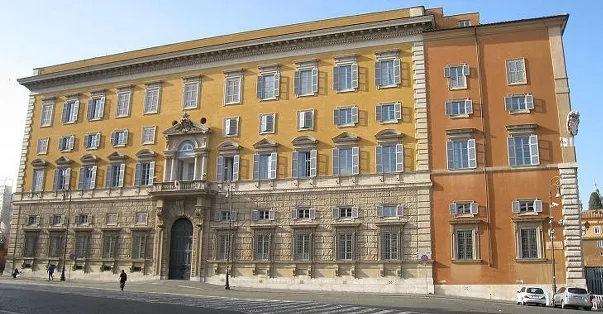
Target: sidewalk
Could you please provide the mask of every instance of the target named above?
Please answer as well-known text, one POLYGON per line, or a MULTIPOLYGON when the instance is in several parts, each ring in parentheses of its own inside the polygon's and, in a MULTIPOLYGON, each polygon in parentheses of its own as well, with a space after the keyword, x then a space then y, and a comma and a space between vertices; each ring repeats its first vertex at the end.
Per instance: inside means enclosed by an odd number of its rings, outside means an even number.
MULTIPOLYGON (((450 301, 476 305, 481 303, 506 305, 515 304, 511 301, 482 299, 452 296, 432 295, 369 293, 347 292, 313 291, 284 290, 270 289, 260 289, 241 287, 231 285, 231 290, 225 290, 224 286, 220 286, 194 281, 164 280, 151 280, 149 281, 133 281, 126 284, 126 291, 166 294, 208 296, 247 299, 258 299, 300 301, 310 301, 329 304, 346 304, 366 306, 395 307, 404 307, 410 304, 422 305, 426 307, 435 307, 447 308, 450 301)), ((14 278, 0 277, 0 283, 31 284, 39 285, 62 286, 110 290, 119 290, 117 276, 114 283, 108 282, 77 280, 62 282, 57 279, 50 282, 40 278, 14 278)))

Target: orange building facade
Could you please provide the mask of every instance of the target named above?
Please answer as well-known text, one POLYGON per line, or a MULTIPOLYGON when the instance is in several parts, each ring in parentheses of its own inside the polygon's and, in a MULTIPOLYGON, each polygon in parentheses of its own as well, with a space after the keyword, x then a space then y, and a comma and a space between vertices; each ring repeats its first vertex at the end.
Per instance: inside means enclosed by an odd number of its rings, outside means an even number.
POLYGON ((585 285, 580 240, 580 211, 577 192, 576 164, 573 139, 576 116, 571 111, 561 36, 568 16, 551 17, 429 32, 425 36, 425 53, 427 61, 427 76, 430 165, 433 185, 432 194, 434 281, 436 293, 468 295, 482 297, 512 299, 518 287, 528 284, 541 286, 550 292, 553 285, 585 285), (551 247, 554 247, 556 279, 553 279, 551 247), (554 230, 552 242, 550 228, 551 224, 554 230))

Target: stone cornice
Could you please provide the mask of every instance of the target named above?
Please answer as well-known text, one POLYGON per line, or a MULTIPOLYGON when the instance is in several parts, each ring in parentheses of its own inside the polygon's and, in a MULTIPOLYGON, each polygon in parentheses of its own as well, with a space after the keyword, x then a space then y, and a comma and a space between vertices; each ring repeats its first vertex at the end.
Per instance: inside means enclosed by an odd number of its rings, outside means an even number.
POLYGON ((433 16, 422 16, 405 18, 326 29, 268 37, 192 49, 139 58, 70 70, 18 79, 18 82, 31 90, 69 84, 75 82, 81 82, 161 70, 171 68, 247 57, 251 56, 300 50, 306 48, 314 48, 380 39, 385 39, 420 34, 433 26, 434 20, 433 16))

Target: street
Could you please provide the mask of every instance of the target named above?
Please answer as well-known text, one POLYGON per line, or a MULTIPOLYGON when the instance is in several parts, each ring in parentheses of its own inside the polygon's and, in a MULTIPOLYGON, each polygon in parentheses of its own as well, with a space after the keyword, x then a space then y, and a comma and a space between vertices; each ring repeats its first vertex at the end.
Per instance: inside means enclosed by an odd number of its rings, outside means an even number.
POLYGON ((245 313, 304 313, 329 314, 333 313, 384 314, 472 313, 566 313, 575 311, 549 308, 519 306, 508 302, 443 298, 436 296, 401 296, 349 293, 319 292, 310 292, 239 289, 225 291, 220 287, 194 282, 173 281, 135 282, 128 285, 126 291, 119 291, 114 283, 73 283, 0 280, 0 314, 57 313, 167 313, 222 313, 226 314, 245 313))

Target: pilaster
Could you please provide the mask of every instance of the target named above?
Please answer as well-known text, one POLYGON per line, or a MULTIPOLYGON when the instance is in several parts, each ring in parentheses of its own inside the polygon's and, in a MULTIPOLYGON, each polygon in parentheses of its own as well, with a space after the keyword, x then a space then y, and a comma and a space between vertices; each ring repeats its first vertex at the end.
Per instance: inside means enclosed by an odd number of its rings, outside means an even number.
POLYGON ((577 169, 577 164, 560 164, 559 166, 561 187, 563 215, 563 226, 564 254, 566 269, 566 285, 586 287, 583 258, 582 241, 581 218, 580 211, 581 211, 578 192, 577 169))
POLYGON ((22 143, 20 161, 16 190, 15 193, 21 193, 23 190, 25 171, 27 160, 27 155, 29 144, 31 137, 31 133, 33 117, 35 100, 35 96, 30 94, 27 110, 26 119, 23 138, 22 143))

